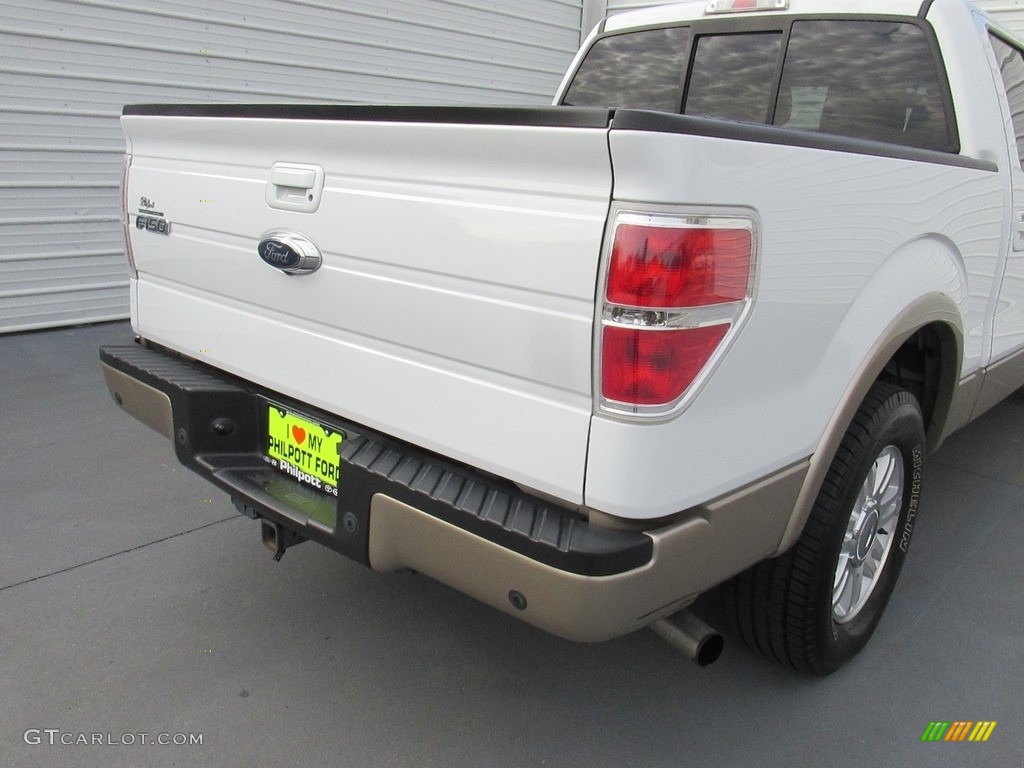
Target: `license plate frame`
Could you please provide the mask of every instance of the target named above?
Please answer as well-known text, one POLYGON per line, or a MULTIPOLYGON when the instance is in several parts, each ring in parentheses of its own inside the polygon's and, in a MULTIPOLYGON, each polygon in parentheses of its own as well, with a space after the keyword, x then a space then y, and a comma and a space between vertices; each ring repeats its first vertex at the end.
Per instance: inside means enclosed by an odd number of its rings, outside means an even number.
POLYGON ((273 401, 263 400, 263 448, 261 452, 264 461, 284 475, 290 477, 304 486, 318 491, 329 497, 337 498, 341 468, 341 448, 346 438, 345 432, 291 407, 273 401))

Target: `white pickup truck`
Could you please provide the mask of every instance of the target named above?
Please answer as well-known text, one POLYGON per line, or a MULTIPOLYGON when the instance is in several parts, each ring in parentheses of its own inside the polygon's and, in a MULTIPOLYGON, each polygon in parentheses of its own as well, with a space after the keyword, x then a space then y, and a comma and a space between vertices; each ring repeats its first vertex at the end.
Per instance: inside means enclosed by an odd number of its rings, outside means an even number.
POLYGON ((101 349, 106 382, 118 405, 172 440, 180 462, 228 492, 241 513, 262 521, 263 540, 277 555, 300 540, 315 540, 379 571, 416 570, 559 636, 593 642, 652 625, 707 663, 721 643, 682 610, 718 583, 741 635, 756 649, 800 670, 825 675, 855 655, 873 632, 898 577, 918 514, 925 458, 946 436, 1024 384, 1024 61, 1018 41, 965 0, 701 0, 608 18, 587 38, 550 108, 155 105, 125 107, 125 222, 135 345, 101 349))

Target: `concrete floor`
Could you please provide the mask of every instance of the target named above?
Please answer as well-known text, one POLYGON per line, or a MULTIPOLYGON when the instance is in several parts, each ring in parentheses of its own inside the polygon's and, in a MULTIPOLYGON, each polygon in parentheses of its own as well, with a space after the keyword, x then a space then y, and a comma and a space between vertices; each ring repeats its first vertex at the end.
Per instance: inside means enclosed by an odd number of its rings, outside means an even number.
POLYGON ((1024 766, 1024 600, 1024 398, 1008 401, 951 440, 931 461, 925 502, 899 588, 871 645, 855 662, 827 679, 810 679, 775 667, 729 636, 722 660, 705 670, 685 662, 650 631, 591 647, 557 640, 422 577, 375 574, 311 543, 275 563, 260 543, 258 525, 237 515, 226 497, 178 465, 166 440, 121 413, 108 398, 97 363, 97 345, 130 340, 127 324, 116 324, 0 337, 0 599, 0 766, 489 766, 1019 766, 1024 766), (996 720, 998 725, 987 743, 920 743, 931 720, 996 720), (202 745, 142 745, 140 734, 201 734, 202 745), (96 733, 106 743, 132 733, 135 744, 59 744, 96 733), (37 729, 41 745, 25 743, 28 729, 37 729))

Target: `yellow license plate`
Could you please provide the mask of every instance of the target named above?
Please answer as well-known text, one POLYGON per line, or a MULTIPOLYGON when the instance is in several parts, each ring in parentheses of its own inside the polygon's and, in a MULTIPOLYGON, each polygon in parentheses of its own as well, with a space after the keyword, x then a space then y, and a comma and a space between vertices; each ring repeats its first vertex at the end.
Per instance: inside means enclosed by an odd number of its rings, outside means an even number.
POLYGON ((271 464, 300 482, 334 496, 338 496, 338 489, 341 459, 340 453, 344 435, 278 406, 270 404, 267 413, 267 429, 266 454, 271 464))

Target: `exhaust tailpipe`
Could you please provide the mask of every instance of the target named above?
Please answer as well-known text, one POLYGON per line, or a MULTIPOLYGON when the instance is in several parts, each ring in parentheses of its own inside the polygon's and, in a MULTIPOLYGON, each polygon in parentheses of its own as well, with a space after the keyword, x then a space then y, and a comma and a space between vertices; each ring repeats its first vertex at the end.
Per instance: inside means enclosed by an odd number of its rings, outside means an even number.
POLYGON ((683 610, 672 616, 658 620, 650 625, 651 629, 700 667, 706 667, 718 659, 724 647, 724 639, 719 633, 688 611, 683 610))

